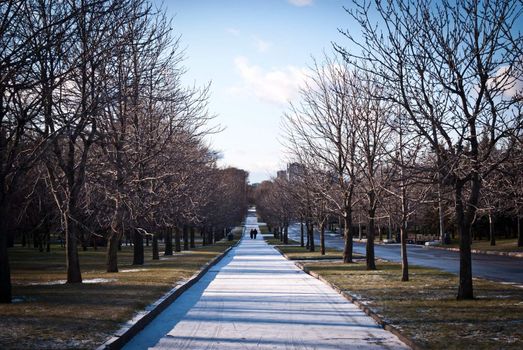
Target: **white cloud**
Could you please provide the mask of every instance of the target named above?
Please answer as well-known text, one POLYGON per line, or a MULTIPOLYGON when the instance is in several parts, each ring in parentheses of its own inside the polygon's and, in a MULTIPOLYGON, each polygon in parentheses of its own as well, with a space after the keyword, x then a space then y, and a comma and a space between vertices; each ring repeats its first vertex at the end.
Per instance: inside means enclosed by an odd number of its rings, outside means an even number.
POLYGON ((308 6, 312 5, 313 1, 314 0, 288 0, 289 3, 295 6, 303 7, 304 6, 308 6))
POLYGON ((228 33, 234 36, 239 37, 240 35, 240 30, 236 28, 232 27, 230 27, 226 29, 227 33, 228 33))
POLYGON ((235 66, 241 77, 244 82, 239 86, 235 86, 229 89, 230 92, 237 95, 247 93, 267 102, 283 105, 297 96, 299 90, 305 83, 307 76, 307 69, 294 66, 288 66, 284 68, 266 70, 259 66, 253 64, 251 65, 246 57, 239 56, 234 59, 235 66))
POLYGON ((256 48, 260 53, 264 53, 267 52, 272 45, 272 43, 258 38, 254 38, 256 48))

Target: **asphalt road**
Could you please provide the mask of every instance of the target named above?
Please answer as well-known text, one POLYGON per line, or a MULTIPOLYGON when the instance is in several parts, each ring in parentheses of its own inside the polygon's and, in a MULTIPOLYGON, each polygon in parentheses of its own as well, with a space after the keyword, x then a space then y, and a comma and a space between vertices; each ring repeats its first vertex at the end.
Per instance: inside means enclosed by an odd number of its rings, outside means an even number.
MULTIPOLYGON (((491 280, 518 284, 523 285, 523 259, 510 257, 481 254, 473 254, 473 261, 472 268, 474 277, 479 277, 491 280)), ((417 245, 408 245, 408 258, 410 264, 436 268, 457 274, 459 273, 459 252, 427 248, 417 245)), ((395 262, 400 262, 401 257, 399 244, 389 244, 385 245, 375 245, 375 251, 376 257, 395 262)), ((343 238, 338 234, 329 232, 326 236, 326 246, 342 250, 344 243, 343 238)), ((298 241, 300 240, 300 229, 299 224, 295 224, 289 227, 289 237, 298 241)), ((354 242, 354 253, 365 254, 365 243, 354 242)), ((315 241, 319 247, 319 233, 315 232, 315 241)))

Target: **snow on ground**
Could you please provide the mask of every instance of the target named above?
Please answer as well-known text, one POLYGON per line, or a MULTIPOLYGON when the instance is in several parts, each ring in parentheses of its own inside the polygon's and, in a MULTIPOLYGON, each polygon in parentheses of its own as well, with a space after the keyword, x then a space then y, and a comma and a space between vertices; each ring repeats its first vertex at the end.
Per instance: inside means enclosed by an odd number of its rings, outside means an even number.
MULTIPOLYGON (((83 283, 90 284, 103 283, 107 283, 117 281, 117 279, 111 278, 95 278, 93 279, 85 279, 84 278, 83 283)), ((52 281, 42 282, 29 283, 28 285, 57 285, 64 284, 68 281, 64 280, 56 280, 52 281)))
POLYGON ((148 271, 148 269, 124 269, 122 270, 119 271, 125 273, 132 272, 137 272, 148 271))

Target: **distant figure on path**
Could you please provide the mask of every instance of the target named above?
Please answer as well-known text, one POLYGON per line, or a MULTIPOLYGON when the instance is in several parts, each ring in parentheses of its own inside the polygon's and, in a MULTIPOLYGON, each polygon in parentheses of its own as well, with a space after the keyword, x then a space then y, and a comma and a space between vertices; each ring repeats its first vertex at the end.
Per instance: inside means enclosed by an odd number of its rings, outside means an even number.
POLYGON ((253 239, 254 235, 254 231, 252 228, 250 231, 250 238, 253 239))
POLYGON ((258 229, 254 229, 253 234, 254 235, 254 239, 256 239, 258 231, 256 230, 258 229))

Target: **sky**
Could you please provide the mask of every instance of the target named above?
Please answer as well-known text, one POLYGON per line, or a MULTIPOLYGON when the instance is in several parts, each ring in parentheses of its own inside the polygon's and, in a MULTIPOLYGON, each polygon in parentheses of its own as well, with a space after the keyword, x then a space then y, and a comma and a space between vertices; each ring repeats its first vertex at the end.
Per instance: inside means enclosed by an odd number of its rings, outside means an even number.
POLYGON ((290 101, 297 99, 299 87, 303 84, 313 57, 321 59, 324 52, 332 52, 332 42, 346 45, 347 41, 337 30, 348 28, 351 19, 343 8, 349 1, 331 0, 164 0, 163 5, 173 18, 173 33, 181 36, 181 46, 185 48, 185 58, 184 65, 188 70, 183 80, 187 84, 201 86, 211 82, 210 112, 217 115, 214 122, 225 129, 221 133, 210 136, 211 147, 221 153, 220 166, 232 166, 249 171, 249 183, 257 183, 275 176, 277 170, 286 168, 285 152, 281 142, 284 135, 281 131, 281 117, 288 108, 290 101))

